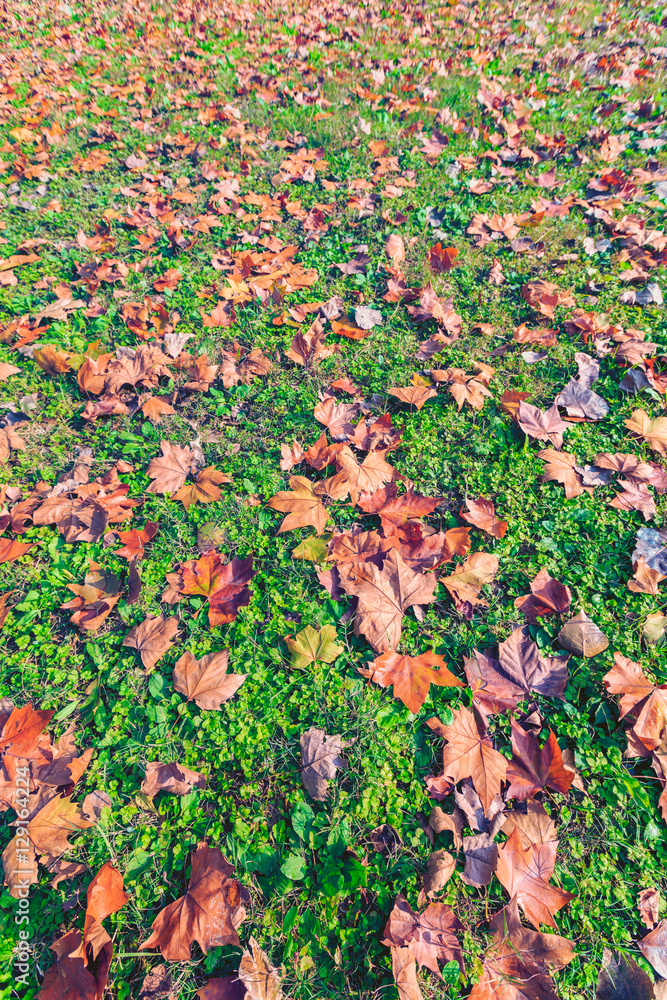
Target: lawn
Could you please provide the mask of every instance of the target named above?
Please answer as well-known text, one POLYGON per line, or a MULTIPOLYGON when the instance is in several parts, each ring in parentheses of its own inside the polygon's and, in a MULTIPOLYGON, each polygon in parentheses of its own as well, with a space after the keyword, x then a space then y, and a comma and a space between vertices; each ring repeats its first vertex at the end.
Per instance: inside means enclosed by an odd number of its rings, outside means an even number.
POLYGON ((0 773, 4 885, 0 901, 0 996, 57 1000, 278 1000, 466 998, 473 1000, 647 1000, 667 997, 667 659, 667 526, 667 325, 663 297, 667 244, 667 19, 660 4, 411 2, 60 2, 6 3, 0 110, 0 773))

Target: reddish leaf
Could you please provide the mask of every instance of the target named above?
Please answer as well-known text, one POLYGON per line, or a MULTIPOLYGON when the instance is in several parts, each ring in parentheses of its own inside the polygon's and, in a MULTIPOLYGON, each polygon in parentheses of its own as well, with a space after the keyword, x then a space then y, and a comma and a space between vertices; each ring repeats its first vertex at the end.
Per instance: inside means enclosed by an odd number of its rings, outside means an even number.
POLYGON ((468 522, 480 528, 496 538, 503 538, 508 528, 508 522, 501 521, 496 516, 493 501, 481 497, 477 500, 466 499, 467 512, 462 509, 461 516, 468 522))
POLYGON ((414 657, 390 651, 372 661, 369 669, 358 668, 363 675, 383 687, 393 685, 394 697, 400 698, 412 713, 416 714, 424 703, 428 694, 430 685, 462 687, 462 682, 448 670, 445 659, 432 652, 424 653, 414 657))
POLYGON ((138 948, 159 948, 165 960, 182 962, 190 960, 192 943, 196 940, 206 955, 211 948, 230 944, 239 948, 237 929, 246 916, 245 906, 249 904, 249 895, 243 886, 233 877, 234 869, 224 858, 219 849, 210 847, 202 841, 191 855, 191 874, 186 894, 164 908, 153 922, 151 935, 138 948))

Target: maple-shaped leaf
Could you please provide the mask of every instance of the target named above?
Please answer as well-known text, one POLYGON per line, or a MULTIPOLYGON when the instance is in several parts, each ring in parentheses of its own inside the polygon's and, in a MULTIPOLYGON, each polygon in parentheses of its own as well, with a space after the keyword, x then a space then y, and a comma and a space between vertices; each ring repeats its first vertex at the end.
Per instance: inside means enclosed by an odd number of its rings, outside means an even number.
POLYGON ((481 497, 476 500, 466 499, 467 510, 461 510, 461 516, 467 521, 498 539, 503 538, 508 528, 508 522, 501 521, 496 516, 493 502, 489 499, 481 497))
POLYGON ((637 435, 647 442, 651 448, 663 456, 667 456, 667 417, 658 417, 652 420, 646 412, 641 410, 635 410, 629 418, 624 421, 626 427, 633 433, 637 435))
POLYGON ((360 464, 347 446, 336 457, 337 466, 340 470, 335 476, 316 485, 316 491, 325 490, 328 495, 336 499, 343 499, 349 494, 352 502, 356 503, 361 493, 372 493, 383 484, 391 482, 397 477, 396 469, 386 462, 379 451, 371 451, 360 464))
POLYGON ((484 960, 482 977, 473 987, 469 1000, 555 1000, 556 996, 550 974, 552 970, 563 968, 571 962, 575 956, 573 942, 558 935, 537 932, 523 926, 519 915, 517 901, 514 897, 507 906, 492 917, 489 923, 490 942, 484 960))
POLYGON ((437 387, 432 385, 430 386, 420 386, 394 387, 388 390, 389 394, 393 395, 402 402, 414 407, 419 411, 429 399, 436 397, 437 393, 437 387))
POLYGON ((354 422, 359 416, 360 408, 358 403, 347 403, 339 402, 334 396, 329 396, 317 404, 314 409, 314 417, 328 429, 334 441, 341 441, 346 440, 354 434, 354 422))
POLYGON ((13 707, 9 715, 5 717, 0 733, 0 754, 10 754, 15 757, 30 758, 40 753, 38 746, 38 738, 45 728, 56 710, 40 710, 33 708, 32 704, 28 703, 21 708, 13 707))
POLYGON ((329 625, 317 630, 309 626, 300 631, 294 638, 286 636, 286 643, 292 655, 291 662, 292 667, 302 669, 317 661, 325 663, 332 663, 341 653, 345 652, 345 648, 336 643, 336 630, 334 626, 329 625))
POLYGON ((398 993, 399 1000, 423 1000, 423 995, 418 982, 416 960, 410 950, 406 947, 391 947, 392 973, 398 993))
POLYGON ((541 279, 526 283, 522 288, 521 295, 525 301, 551 320, 554 316, 554 310, 559 304, 574 306, 575 302, 570 293, 558 288, 555 284, 541 279))
POLYGON ((193 471, 195 458, 193 451, 189 446, 182 447, 163 440, 160 445, 163 454, 162 457, 152 459, 147 470, 147 474, 153 481, 146 490, 150 493, 169 493, 179 490, 183 485, 188 474, 193 471))
POLYGON ((429 692, 430 684, 440 686, 459 687, 463 686, 461 681, 449 671, 444 658, 432 652, 423 653, 415 657, 389 651, 376 658, 367 669, 358 668, 360 673, 381 686, 386 687, 393 685, 394 696, 401 699, 411 712, 416 714, 424 703, 429 692))
POLYGON ((205 554, 198 560, 193 560, 182 564, 179 571, 167 576, 170 586, 163 596, 163 600, 169 600, 170 604, 180 599, 179 594, 201 596, 207 598, 209 603, 209 625, 214 626, 227 623, 235 619, 241 608, 249 604, 251 595, 248 584, 255 574, 252 557, 241 559, 234 559, 226 564, 218 552, 213 551, 205 554))
POLYGON ((398 234, 392 234, 387 238, 384 249, 386 256, 396 264, 402 263, 405 259, 405 246, 402 237, 398 234))
POLYGON ((324 325, 321 319, 317 318, 308 330, 304 333, 298 333, 293 339, 287 352, 287 356, 298 365, 309 367, 319 361, 340 351, 340 347, 336 345, 325 345, 325 338, 324 325))
POLYGON ((291 476, 290 481, 291 491, 281 491, 267 501, 267 506, 273 509, 287 514, 279 529, 279 533, 313 525, 318 535, 323 533, 328 516, 326 509, 322 504, 320 496, 316 495, 314 491, 314 484, 303 476, 291 476))
POLYGON ((467 374, 464 369, 450 368, 442 370, 432 368, 430 375, 434 381, 446 383, 448 392, 453 396, 459 412, 466 402, 474 409, 481 409, 484 404, 484 400, 492 395, 487 387, 489 381, 493 374, 493 369, 482 363, 477 363, 477 367, 481 370, 478 374, 467 374))
POLYGON ((526 850, 522 847, 519 831, 515 828, 505 844, 500 847, 497 874, 499 881, 516 901, 528 919, 537 929, 542 923, 555 928, 554 914, 574 898, 574 894, 548 884, 553 873, 558 842, 554 840, 546 844, 535 845, 526 850))
POLYGON ((446 587, 453 599, 457 610, 467 617, 472 617, 472 607, 486 603, 479 596, 482 586, 493 581, 498 570, 499 564, 498 557, 484 552, 475 552, 468 556, 464 562, 456 567, 453 574, 441 578, 440 582, 446 587))
MULTIPOLYGON (((144 979, 141 985, 137 1000, 175 1000, 173 979, 165 964, 160 964, 152 969, 144 979)), ((201 989, 196 995, 203 998, 204 994, 201 989)), ((243 994, 241 993, 236 1000, 242 1000, 243 994)), ((215 1000, 215 996, 210 999, 215 1000)), ((232 979, 236 977, 228 977, 232 979)))
POLYGON ((566 499, 572 499, 586 492, 592 492, 592 488, 584 486, 583 476, 577 463, 576 457, 570 453, 557 451, 551 448, 540 451, 536 455, 547 463, 542 478, 542 482, 557 481, 564 485, 566 499))
POLYGON ((466 707, 453 711, 453 720, 451 724, 445 725, 435 718, 428 721, 429 726, 447 741, 443 751, 443 776, 454 784, 466 778, 471 778, 486 813, 494 798, 499 792, 506 773, 507 759, 495 750, 480 718, 466 707))
POLYGON ((104 975, 99 985, 97 979, 87 967, 84 958, 84 950, 81 931, 75 930, 69 932, 49 946, 56 954, 56 960, 47 971, 42 982, 42 987, 38 995, 40 1000, 99 1000, 102 994, 99 990, 100 984, 103 991, 106 980, 104 975), (72 957, 67 953, 72 950, 72 957))
POLYGON ((132 529, 125 532, 115 531, 108 532, 104 540, 105 546, 120 542, 122 547, 116 550, 115 554, 130 561, 137 561, 143 558, 145 553, 145 547, 156 535, 158 531, 158 523, 147 521, 143 529, 132 529))
POLYGON ((141 410, 145 417, 155 424, 159 423, 163 416, 174 414, 176 412, 174 407, 159 397, 154 396, 148 398, 142 403, 141 410))
POLYGON ((341 585, 347 594, 358 598, 355 620, 355 633, 363 635, 378 653, 397 647, 400 641, 403 616, 409 607, 434 602, 437 579, 434 573, 418 573, 408 567, 395 548, 385 558, 381 568, 370 562, 357 564, 349 563, 341 564, 339 568, 341 585))
POLYGON ((186 795, 194 788, 205 788, 207 783, 205 776, 182 765, 174 762, 170 763, 156 761, 147 764, 144 779, 141 786, 141 792, 147 796, 154 797, 160 790, 180 795, 186 795))
POLYGON ((123 645, 137 650, 141 656, 142 664, 149 673, 160 659, 174 645, 174 638, 178 630, 178 620, 174 617, 165 619, 161 616, 149 616, 142 623, 130 630, 123 642, 123 645))
POLYGON ((247 677, 247 674, 227 674, 229 653, 226 649, 206 655, 198 660, 189 652, 185 652, 175 664, 173 675, 174 689, 185 695, 188 701, 194 701, 201 709, 218 710, 222 703, 231 699, 247 677))
POLYGON ((180 500, 186 509, 193 503, 210 503, 219 500, 222 494, 217 484, 232 482, 230 477, 210 465, 199 472, 194 483, 186 483, 170 498, 174 500, 180 500))
POLYGON ((204 353, 196 359, 192 365, 188 368, 187 373, 189 379, 184 388, 189 391, 207 392, 215 378, 218 370, 218 365, 210 365, 207 355, 204 353))
POLYGON ((541 569, 530 584, 531 593, 516 598, 514 602, 515 607, 521 611, 529 622, 535 622, 537 618, 566 613, 570 607, 572 596, 570 589, 550 576, 546 569, 541 569))
POLYGON ((614 666, 603 678, 605 688, 612 694, 620 694, 620 719, 632 712, 632 732, 647 750, 655 750, 663 744, 665 727, 667 720, 667 685, 656 686, 644 673, 641 665, 616 652, 614 656, 614 666))
POLYGON ((425 967, 442 979, 438 962, 456 961, 463 969, 463 961, 461 948, 454 931, 463 930, 463 926, 449 906, 441 903, 430 903, 421 914, 414 912, 403 894, 398 894, 383 933, 382 943, 393 948, 407 948, 411 953, 420 967, 425 967))
POLYGON ((443 247, 439 241, 428 251, 428 262, 431 269, 434 273, 442 273, 451 270, 455 265, 459 252, 457 248, 453 247, 443 247))
POLYGON ((93 824, 84 817, 79 804, 72 802, 70 796, 56 795, 50 799, 30 817, 27 826, 22 825, 20 831, 7 845, 2 856, 4 871, 9 893, 16 898, 20 898, 20 886, 25 884, 24 878, 30 878, 31 885, 37 882, 37 868, 36 859, 40 858, 48 866, 62 856, 70 847, 68 840, 69 836, 78 830, 85 829, 93 824), (27 836, 28 848, 24 847, 27 836))
POLYGON ((526 627, 515 630, 508 639, 498 644, 498 659, 474 649, 472 656, 464 658, 465 671, 476 702, 488 713, 500 712, 508 708, 512 709, 532 691, 550 697, 561 697, 568 679, 567 666, 567 657, 551 656, 542 656, 536 644, 530 638, 526 627))
POLYGON ((529 393, 508 390, 503 393, 498 401, 498 404, 502 410, 510 415, 514 420, 518 419, 519 406, 522 401, 528 398, 529 393))
POLYGON ((622 490, 610 501, 610 505, 621 510, 636 510, 641 512, 646 522, 658 513, 654 498, 644 483, 637 484, 621 479, 618 483, 622 490))
POLYGON ((518 423, 521 429, 531 438, 551 442, 557 450, 563 446, 563 433, 571 426, 561 419, 558 408, 554 403, 546 412, 522 400, 519 404, 518 423))
MULTIPOLYGON (((247 996, 245 987, 236 973, 226 976, 209 979, 194 995, 201 1000, 246 1000, 247 996)), ((150 994, 144 1000, 154 1000, 150 994)), ((169 996, 164 1000, 172 1000, 169 996)), ((138 999, 143 1000, 142 996, 138 999)), ((162 994, 159 999, 162 1000, 162 994)))
POLYGON ((315 801, 325 801, 329 795, 330 782, 336 775, 337 771, 347 767, 347 761, 340 756, 341 752, 355 741, 346 740, 337 735, 327 735, 324 730, 312 726, 300 737, 301 761, 302 768, 301 774, 304 787, 315 801))
POLYGON ((574 771, 566 769, 560 748, 553 730, 549 729, 549 738, 540 750, 538 740, 525 730, 512 717, 512 748, 513 756, 508 765, 507 776, 510 786, 506 793, 506 798, 526 799, 547 788, 563 793, 567 793, 575 777, 574 771))
POLYGON ((322 433, 315 443, 310 446, 303 454, 305 461, 313 468, 319 471, 324 469, 335 462, 337 456, 345 446, 341 443, 328 444, 326 432, 322 433))
POLYGON ((245 917, 250 898, 246 889, 234 878, 234 868, 224 858, 220 850, 201 841, 191 855, 191 873, 186 894, 160 911, 153 923, 151 936, 139 946, 140 950, 148 948, 158 948, 166 960, 183 962, 190 960, 192 943, 196 941, 206 955, 211 948, 229 945, 240 947, 237 929, 245 917))

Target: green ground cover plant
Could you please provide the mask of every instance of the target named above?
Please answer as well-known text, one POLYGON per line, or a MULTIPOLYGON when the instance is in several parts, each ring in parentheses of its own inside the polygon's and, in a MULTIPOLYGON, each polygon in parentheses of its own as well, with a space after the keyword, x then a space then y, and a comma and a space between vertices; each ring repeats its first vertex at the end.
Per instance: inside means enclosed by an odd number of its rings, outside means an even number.
POLYGON ((667 192, 666 18, 658 3, 356 3, 64 2, 4 4, 0 94, 0 798, 4 883, 0 904, 0 999, 317 998, 648 1000, 667 996, 667 847, 666 551, 667 327, 663 302, 667 192))

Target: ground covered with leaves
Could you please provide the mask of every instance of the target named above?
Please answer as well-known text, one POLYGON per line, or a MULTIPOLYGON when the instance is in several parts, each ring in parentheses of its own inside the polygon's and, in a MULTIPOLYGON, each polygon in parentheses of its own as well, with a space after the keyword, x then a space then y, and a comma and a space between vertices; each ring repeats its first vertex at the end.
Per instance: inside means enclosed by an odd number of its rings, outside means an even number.
POLYGON ((667 996, 667 677, 664 600, 667 571, 667 330, 661 286, 667 255, 667 24, 658 3, 313 3, 37 3, 4 4, 0 97, 0 696, 0 793, 4 886, 0 901, 0 998, 267 1000, 353 997, 648 1000, 667 996))

